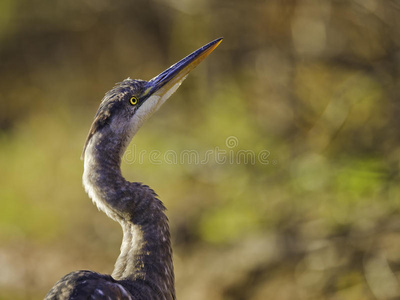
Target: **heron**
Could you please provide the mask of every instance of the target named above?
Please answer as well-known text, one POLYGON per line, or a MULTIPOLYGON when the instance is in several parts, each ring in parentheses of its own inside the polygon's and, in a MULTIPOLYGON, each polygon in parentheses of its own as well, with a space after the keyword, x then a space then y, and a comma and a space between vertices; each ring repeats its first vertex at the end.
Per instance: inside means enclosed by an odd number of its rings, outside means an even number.
POLYGON ((178 88, 190 72, 214 50, 221 42, 223 38, 218 38, 195 51, 167 69, 149 81, 128 78, 117 84, 114 88, 107 92, 101 102, 85 142, 81 158, 84 162, 83 185, 88 195, 101 211, 122 226, 123 238, 119 255, 112 274, 107 275, 85 270, 72 272, 61 278, 47 294, 45 299, 69 300, 98 299, 129 299, 134 300, 157 299, 176 299, 170 234, 168 220, 165 214, 165 207, 154 191, 148 186, 141 183, 127 181, 122 175, 120 166, 123 154, 135 134, 147 119, 157 111, 178 88))

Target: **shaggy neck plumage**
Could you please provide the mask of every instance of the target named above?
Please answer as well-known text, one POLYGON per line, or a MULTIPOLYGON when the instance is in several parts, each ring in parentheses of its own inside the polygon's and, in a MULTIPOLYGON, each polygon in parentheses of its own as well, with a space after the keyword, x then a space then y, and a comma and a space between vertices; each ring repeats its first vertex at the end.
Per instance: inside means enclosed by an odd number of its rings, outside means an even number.
POLYGON ((120 167, 122 155, 128 142, 108 129, 104 129, 94 135, 89 142, 84 156, 85 160, 83 182, 86 190, 93 202, 110 217, 121 224, 123 231, 123 238, 120 255, 117 260, 112 276, 117 280, 125 281, 128 287, 135 288, 135 283, 140 282, 145 284, 157 295, 156 299, 175 299, 174 284, 174 277, 168 220, 164 213, 165 208, 154 192, 147 186, 137 183, 128 182, 122 176, 120 167))

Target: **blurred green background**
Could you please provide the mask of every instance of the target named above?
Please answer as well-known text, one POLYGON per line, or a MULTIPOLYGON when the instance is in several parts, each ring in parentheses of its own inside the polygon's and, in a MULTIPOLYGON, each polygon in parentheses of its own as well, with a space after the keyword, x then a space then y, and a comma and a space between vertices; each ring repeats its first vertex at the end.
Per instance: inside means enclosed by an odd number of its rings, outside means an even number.
POLYGON ((154 188, 167 207, 172 233, 178 298, 194 300, 209 299, 400 299, 400 189, 399 180, 400 134, 400 5, 399 1, 357 0, 352 1, 238 0, 163 0, 151 1, 93 0, 73 1, 51 0, 0 0, 0 7, 0 233, 0 299, 41 299, 60 277, 73 270, 88 269, 110 274, 118 254, 122 235, 120 227, 93 206, 81 185, 83 166, 80 156, 87 133, 103 94, 126 77, 149 79, 202 45, 223 35, 224 41, 188 78, 178 91, 135 137, 124 159, 123 171, 128 180, 144 182, 154 188), (154 150, 161 154, 194 151, 203 159, 207 152, 212 153, 209 160, 168 162, 164 159, 152 161, 149 154, 154 150), (215 159, 216 149, 225 153, 226 162, 215 159))

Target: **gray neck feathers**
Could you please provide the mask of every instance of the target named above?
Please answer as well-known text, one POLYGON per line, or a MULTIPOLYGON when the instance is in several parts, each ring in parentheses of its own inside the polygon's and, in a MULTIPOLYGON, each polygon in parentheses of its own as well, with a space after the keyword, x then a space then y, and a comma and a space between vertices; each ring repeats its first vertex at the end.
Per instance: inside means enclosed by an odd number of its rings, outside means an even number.
POLYGON ((112 276, 118 280, 126 281, 132 288, 140 282, 156 294, 154 299, 175 299, 174 278, 168 221, 164 213, 165 208, 152 189, 139 183, 131 183, 124 179, 121 173, 120 164, 123 153, 129 141, 117 135, 108 128, 105 128, 99 132, 95 133, 88 143, 84 156, 84 168, 83 183, 87 193, 96 205, 110 217, 121 224, 123 231, 123 238, 120 255, 117 260, 112 276))

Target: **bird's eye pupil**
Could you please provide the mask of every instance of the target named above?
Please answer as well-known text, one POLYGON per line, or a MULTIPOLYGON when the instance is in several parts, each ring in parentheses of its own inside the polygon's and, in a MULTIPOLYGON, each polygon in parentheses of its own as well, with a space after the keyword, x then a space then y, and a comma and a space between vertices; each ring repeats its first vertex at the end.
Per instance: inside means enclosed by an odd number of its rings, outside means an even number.
POLYGON ((136 105, 138 101, 138 99, 134 96, 133 95, 130 99, 130 104, 132 105, 136 105))

